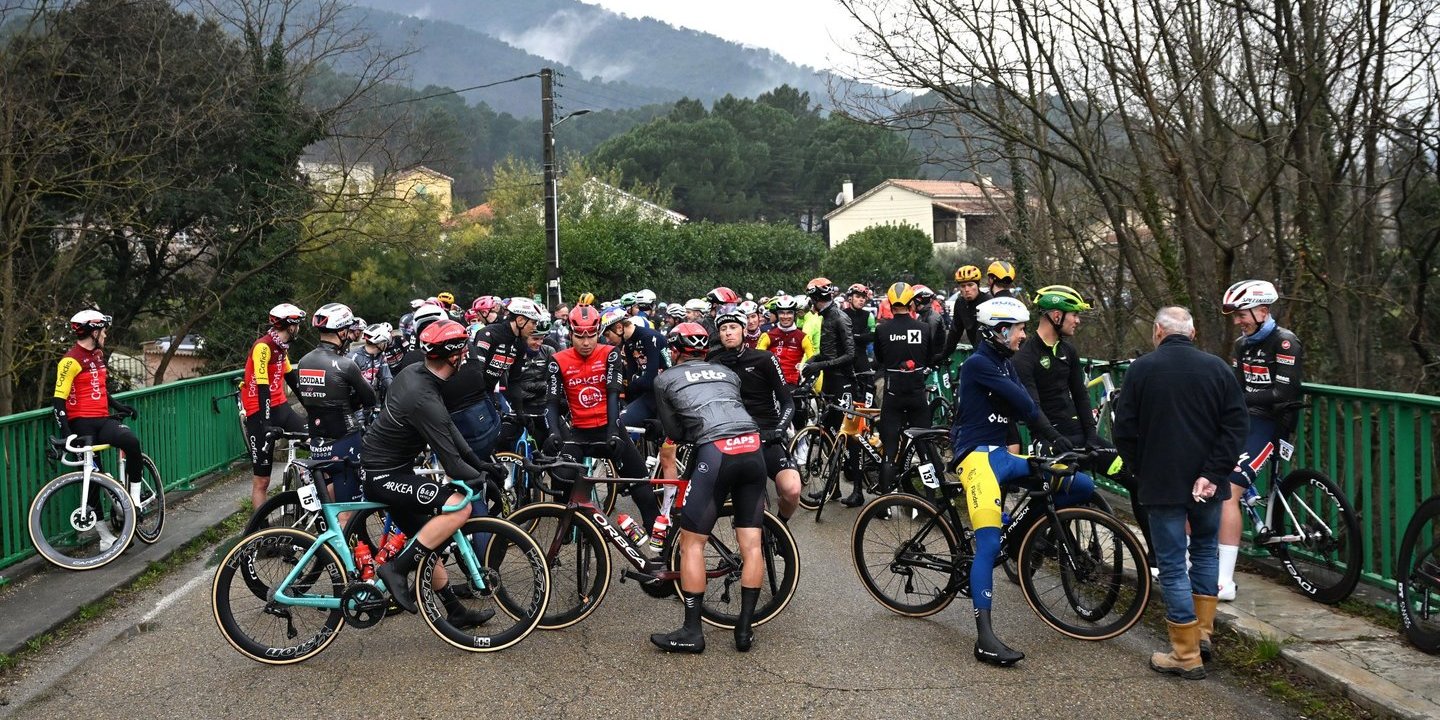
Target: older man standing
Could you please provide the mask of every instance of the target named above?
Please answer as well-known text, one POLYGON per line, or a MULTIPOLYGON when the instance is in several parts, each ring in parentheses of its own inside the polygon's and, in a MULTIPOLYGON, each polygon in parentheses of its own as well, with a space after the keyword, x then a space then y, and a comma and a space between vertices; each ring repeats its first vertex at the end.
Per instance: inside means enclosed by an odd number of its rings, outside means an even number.
POLYGON ((1155 671, 1201 680, 1206 675, 1201 652, 1202 641, 1208 646, 1217 600, 1217 540, 1222 502, 1231 492, 1228 479, 1249 427, 1242 387, 1226 362, 1195 347, 1193 318, 1186 308, 1171 306, 1157 312, 1152 337, 1156 350, 1131 364, 1117 405, 1112 437, 1126 465, 1135 470, 1140 505, 1147 507, 1165 604, 1171 651, 1153 654, 1150 665, 1155 671), (1188 583, 1186 531, 1187 520, 1190 527, 1188 583))

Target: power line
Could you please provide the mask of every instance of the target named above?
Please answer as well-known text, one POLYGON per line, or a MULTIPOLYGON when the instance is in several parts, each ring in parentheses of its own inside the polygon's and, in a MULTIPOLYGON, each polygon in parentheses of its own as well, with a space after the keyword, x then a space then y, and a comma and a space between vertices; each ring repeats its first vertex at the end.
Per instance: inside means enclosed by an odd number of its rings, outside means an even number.
POLYGON ((459 89, 455 89, 423 96, 396 101, 371 107, 371 110, 381 109, 397 105, 415 102, 492 87, 531 78, 538 78, 540 73, 532 73, 507 79, 459 89))

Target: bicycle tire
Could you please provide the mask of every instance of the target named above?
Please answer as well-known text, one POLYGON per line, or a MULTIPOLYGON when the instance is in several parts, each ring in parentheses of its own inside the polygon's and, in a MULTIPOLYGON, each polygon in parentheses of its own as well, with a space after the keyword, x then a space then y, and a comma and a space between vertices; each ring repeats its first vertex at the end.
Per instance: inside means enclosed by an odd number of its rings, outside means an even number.
POLYGON ((802 485, 798 504, 808 512, 818 509, 819 503, 809 498, 811 492, 817 492, 827 484, 826 472, 829 453, 834 440, 822 426, 811 425, 801 429, 791 440, 788 449, 800 473, 802 485))
POLYGON ((1055 518, 1044 515, 1028 529, 1019 549, 1020 585, 1027 602, 1046 624, 1063 634, 1081 640, 1106 640, 1122 634, 1138 623, 1148 603, 1151 587, 1149 569, 1139 542, 1126 526, 1112 516, 1090 508, 1074 507, 1057 510, 1055 518), (1052 524, 1057 518, 1062 532, 1053 532, 1052 524), (1043 581, 1051 576, 1059 576, 1049 584, 1043 581), (1051 604, 1052 598, 1062 598, 1064 602, 1051 604), (1049 567, 1055 572, 1042 572, 1049 567))
POLYGON ((851 549, 852 562, 861 584, 880 605, 897 614, 909 617, 927 617, 940 612, 954 600, 956 594, 951 589, 961 580, 959 576, 967 559, 955 530, 936 506, 924 498, 902 493, 880 496, 866 505, 858 515, 852 528, 851 549), (915 593, 916 569, 925 571, 923 587, 915 593), (943 542, 943 552, 937 555, 929 546, 943 542), (903 597, 896 590, 896 583, 907 594, 915 597, 903 597))
POLYGON ((1304 533, 1318 536, 1303 543, 1275 543, 1267 546, 1292 578, 1303 594, 1318 602, 1335 605, 1347 598, 1358 584, 1363 564, 1363 541, 1359 520, 1352 506, 1339 487, 1325 475, 1309 469, 1297 469, 1285 476, 1280 485, 1281 495, 1287 500, 1272 515, 1273 531, 1277 536, 1304 533), (1286 505, 1295 516, 1293 520, 1284 510, 1286 505))
POLYGON ((301 507, 297 490, 286 490, 271 496, 248 519, 241 535, 249 535, 270 527, 286 527, 300 529, 317 536, 328 528, 323 515, 316 511, 308 511, 301 507))
MULTIPOLYGON (((212 614, 222 635, 231 646, 243 655, 258 662, 274 665, 294 664, 315 656, 330 645, 345 624, 339 605, 331 609, 283 605, 266 596, 256 597, 250 586, 252 577, 259 577, 265 569, 263 583, 268 587, 277 586, 292 570, 294 565, 317 540, 315 536, 294 528, 270 528, 246 537, 228 552, 217 568, 211 591, 212 614), (277 632, 267 633, 248 627, 252 619, 268 623, 281 622, 277 632), (279 646, 267 638, 304 639, 297 643, 279 646), (243 593, 234 592, 233 585, 238 575, 245 585, 243 593), (313 633, 297 630, 297 624, 306 628, 314 627, 313 633)), ((348 585, 348 575, 340 559, 332 548, 327 545, 319 548, 309 561, 305 574, 316 579, 327 576, 329 596, 338 599, 348 585)), ((307 584, 298 594, 309 595, 314 582, 307 584)))
POLYGON ((920 466, 927 461, 921 446, 932 447, 933 456, 942 463, 946 463, 946 454, 951 451, 948 439, 929 439, 907 441, 905 451, 896 470, 896 490, 922 497, 933 503, 941 503, 941 496, 938 490, 926 487, 923 483, 919 471, 920 466))
POLYGON ((541 549, 530 536, 510 522, 496 517, 469 518, 456 536, 466 547, 470 547, 470 536, 481 533, 490 535, 487 548, 475 558, 486 585, 482 589, 461 565, 462 550, 458 550, 454 538, 443 551, 426 554, 416 572, 415 592, 421 616, 436 635, 454 647, 471 652, 495 652, 512 646, 524 639, 537 627, 545 612, 550 590, 549 575, 541 549), (469 590, 459 594, 467 610, 494 609, 494 616, 481 626, 470 628, 456 627, 449 622, 443 602, 431 585, 443 561, 449 586, 469 590), (505 624, 506 617, 514 622, 505 624))
POLYGON ((950 425, 953 413, 953 406, 951 401, 942 396, 937 396, 930 404, 930 409, 932 426, 938 427, 950 425))
POLYGON ((493 455, 495 463, 507 468, 507 478, 500 484, 501 496, 501 506, 504 512, 503 516, 507 516, 520 508, 539 501, 539 492, 530 476, 530 472, 523 468, 524 456, 514 452, 498 452, 493 455))
POLYGON ((1435 496, 1422 503, 1408 524, 1399 548, 1395 572, 1397 605, 1401 619, 1401 632, 1412 645, 1428 654, 1440 654, 1440 496, 1435 496))
MULTIPOLYGON (((842 469, 849 451, 848 440, 841 436, 836 438, 828 454, 824 473, 825 483, 822 488, 818 501, 811 500, 815 503, 815 523, 821 521, 825 505, 839 495, 842 469)), ((806 493, 802 487, 802 497, 807 497, 806 493)))
MULTIPOLYGON (((706 591, 701 604, 701 617, 706 624, 725 629, 733 629, 738 621, 741 600, 740 583, 742 567, 739 544, 732 523, 720 523, 723 519, 734 515, 733 506, 727 503, 718 513, 716 525, 706 542, 705 563, 706 571, 725 570, 723 575, 707 579, 706 591)), ((801 566, 797 545, 787 526, 767 510, 762 518, 762 555, 767 563, 759 597, 752 618, 752 626, 759 627, 775 617, 791 603, 798 584, 801 566)), ((679 571, 682 555, 676 543, 667 558, 670 569, 679 571)), ((680 579, 674 581, 675 591, 680 592, 680 579)))
MULTIPOLYGON (((537 627, 542 630, 556 630, 571 626, 590 616, 602 603, 609 589, 611 565, 607 544, 596 525, 581 511, 573 511, 562 505, 554 503, 535 503, 519 509, 508 519, 535 539, 545 559, 550 573, 551 591, 545 614, 537 627), (560 523, 567 515, 571 520, 565 537, 560 537, 560 523)), ((493 557, 488 564, 497 564, 493 557)))
MULTIPOLYGON (((1010 582, 1018 585, 1020 581, 1018 558, 1018 552, 1007 555, 1001 566, 1010 582)), ((1081 507, 1089 507, 1113 516, 1113 508, 1103 496, 1097 492, 1081 507)), ((1013 515, 1019 503, 1014 506, 1010 507, 1005 510, 1013 515)), ((1021 499, 1025 497, 1025 492, 1016 492, 1016 497, 1021 499)))
POLYGON ((84 479, 84 472, 72 472, 56 477, 42 487, 33 499, 28 514, 27 525, 32 544, 43 558, 61 568, 76 571, 94 570, 112 562, 124 552, 134 537, 137 520, 133 504, 126 489, 108 475, 92 471, 89 492, 99 505, 99 517, 91 508, 81 508, 79 496, 84 479), (117 539, 108 549, 100 551, 96 527, 100 523, 109 523, 117 539), (117 511, 120 515, 119 522, 114 518, 117 511))
POLYGON ((142 484, 140 505, 136 509, 137 518, 136 529, 136 538, 147 544, 152 544, 158 541, 163 530, 165 518, 165 504, 163 480, 155 463, 149 456, 142 453, 139 459, 142 463, 142 484))

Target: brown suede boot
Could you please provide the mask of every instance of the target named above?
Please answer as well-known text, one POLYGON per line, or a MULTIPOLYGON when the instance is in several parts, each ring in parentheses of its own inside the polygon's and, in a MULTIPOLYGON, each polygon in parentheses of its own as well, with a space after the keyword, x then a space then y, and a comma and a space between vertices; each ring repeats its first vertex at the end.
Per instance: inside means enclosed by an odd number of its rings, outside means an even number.
POLYGON ((1213 652, 1211 639, 1214 631, 1214 621, 1218 600, 1217 596, 1192 595, 1196 615, 1200 630, 1200 636, 1199 649, 1202 661, 1207 663, 1211 661, 1213 652))
POLYGON ((1200 625, 1198 619, 1181 625, 1167 620, 1172 651, 1168 653, 1153 653, 1150 663, 1152 669, 1158 672, 1178 675, 1185 679, 1196 680, 1206 678, 1206 671, 1199 653, 1200 625))

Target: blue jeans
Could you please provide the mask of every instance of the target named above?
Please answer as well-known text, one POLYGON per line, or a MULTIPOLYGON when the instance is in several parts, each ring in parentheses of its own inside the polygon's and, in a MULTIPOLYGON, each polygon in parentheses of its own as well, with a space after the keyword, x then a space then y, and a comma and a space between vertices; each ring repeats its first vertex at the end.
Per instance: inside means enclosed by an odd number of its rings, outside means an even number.
POLYGON ((470 407, 451 414, 451 418, 474 453, 480 458, 488 458, 492 453, 501 428, 500 415, 492 399, 487 398, 470 407))
POLYGON ((1216 596, 1218 591, 1218 562, 1217 537, 1221 513, 1221 501, 1210 500, 1204 503, 1188 503, 1184 505, 1148 505, 1149 519, 1155 554, 1159 568, 1162 595, 1166 605, 1166 619, 1179 625, 1196 620, 1192 595, 1216 596), (1192 564, 1186 577, 1186 522, 1190 527, 1188 555, 1192 564))

